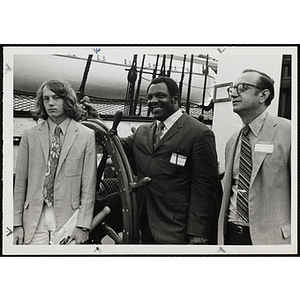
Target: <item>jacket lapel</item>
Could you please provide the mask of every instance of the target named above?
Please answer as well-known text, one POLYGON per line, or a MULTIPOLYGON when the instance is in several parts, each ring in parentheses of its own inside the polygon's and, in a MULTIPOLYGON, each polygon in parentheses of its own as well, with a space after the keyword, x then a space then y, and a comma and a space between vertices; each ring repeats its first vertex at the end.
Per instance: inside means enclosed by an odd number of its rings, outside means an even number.
MULTIPOLYGON (((189 116, 185 113, 183 113, 183 114, 173 125, 166 133, 159 142, 154 149, 155 150, 161 146, 159 145, 161 145, 173 137, 179 130, 179 129, 183 127, 183 125, 187 119, 188 117, 189 116)), ((152 139, 153 141, 153 136, 152 139)))
POLYGON ((67 130, 63 146, 61 152, 58 165, 56 174, 58 174, 64 161, 78 134, 78 128, 76 123, 77 122, 72 119, 71 120, 67 130))
POLYGON ((47 165, 49 153, 50 148, 49 141, 49 134, 48 125, 47 121, 42 121, 44 122, 40 123, 39 132, 39 138, 41 145, 42 150, 44 155, 45 163, 47 165))
POLYGON ((149 150, 150 148, 152 152, 154 149, 154 136, 156 129, 156 121, 152 123, 149 128, 147 132, 148 136, 147 135, 147 140, 149 143, 149 150))
MULTIPOLYGON (((236 132, 230 141, 230 145, 228 145, 228 157, 226 158, 228 162, 229 165, 227 169, 231 171, 231 173, 232 173, 234 161, 236 150, 236 149, 241 132, 242 131, 237 131, 239 132, 236 132)), ((231 177, 232 179, 232 176, 231 177)))
POLYGON ((226 165, 224 181, 224 195, 227 194, 226 199, 227 200, 229 201, 231 190, 232 181, 233 175, 233 167, 236 150, 237 145, 239 137, 240 137, 240 131, 237 131, 231 138, 228 142, 229 143, 226 147, 226 149, 227 153, 225 153, 226 165))
MULTIPOLYGON (((272 142, 276 131, 275 127, 276 125, 272 116, 268 114, 266 118, 265 122, 263 126, 261 136, 259 140, 261 142, 268 143, 272 142)), ((266 152, 260 152, 254 151, 253 156, 252 155, 253 159, 253 165, 251 182, 251 186, 267 154, 266 152)))

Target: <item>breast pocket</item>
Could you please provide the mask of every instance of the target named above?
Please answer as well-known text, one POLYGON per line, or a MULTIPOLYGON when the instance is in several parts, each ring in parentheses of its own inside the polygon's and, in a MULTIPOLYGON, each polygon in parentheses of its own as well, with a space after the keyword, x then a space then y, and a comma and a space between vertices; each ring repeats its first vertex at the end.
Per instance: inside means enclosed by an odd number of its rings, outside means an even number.
POLYGON ((289 174, 288 160, 286 159, 281 159, 283 160, 267 161, 266 161, 264 170, 265 170, 268 175, 267 177, 266 175, 266 180, 270 187, 275 187, 279 188, 281 185, 285 184, 288 179, 290 175, 289 174))
POLYGON ((285 157, 285 159, 280 159, 276 160, 266 161, 266 163, 265 164, 268 169, 274 170, 278 169, 279 170, 282 168, 286 167, 288 163, 288 161, 285 157))
POLYGON ((77 176, 81 174, 82 168, 83 159, 82 156, 72 156, 74 157, 70 157, 66 158, 65 163, 64 170, 64 174, 67 176, 77 176))

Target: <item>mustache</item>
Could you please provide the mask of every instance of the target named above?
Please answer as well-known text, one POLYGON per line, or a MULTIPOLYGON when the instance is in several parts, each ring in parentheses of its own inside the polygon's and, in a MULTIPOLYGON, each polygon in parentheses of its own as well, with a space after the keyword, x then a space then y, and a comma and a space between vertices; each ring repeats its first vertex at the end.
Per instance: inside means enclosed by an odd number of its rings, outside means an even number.
POLYGON ((147 103, 149 108, 152 108, 154 106, 160 105, 160 101, 156 100, 149 100, 147 103))

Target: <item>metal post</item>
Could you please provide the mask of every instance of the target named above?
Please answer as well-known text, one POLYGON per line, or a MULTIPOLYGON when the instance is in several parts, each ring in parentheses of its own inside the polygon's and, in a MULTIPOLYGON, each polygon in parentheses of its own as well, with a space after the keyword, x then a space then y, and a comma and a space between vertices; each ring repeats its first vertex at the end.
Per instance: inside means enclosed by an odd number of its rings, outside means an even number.
POLYGON ((165 70, 165 66, 166 56, 164 53, 163 58, 163 59, 160 72, 160 76, 165 76, 166 75, 165 70))
POLYGON ((189 114, 190 108, 190 100, 191 86, 192 80, 193 64, 194 56, 192 53, 191 57, 190 68, 189 78, 188 89, 187 96, 186 109, 186 113, 189 114))
POLYGON ((173 57, 173 53, 170 58, 169 71, 168 69, 167 76, 170 77, 171 75, 172 63, 173 57))
POLYGON ((91 63, 93 55, 94 54, 90 54, 88 57, 86 65, 83 76, 81 83, 81 84, 77 93, 78 97, 79 95, 80 101, 83 98, 85 90, 85 86, 86 84, 87 78, 91 63))
POLYGON ((157 56, 155 68, 153 72, 153 74, 152 79, 156 78, 157 71, 159 58, 159 54, 157 54, 157 56))
POLYGON ((205 73, 204 84, 203 89, 202 104, 202 114, 203 114, 205 99, 206 87, 207 83, 208 69, 208 64, 209 56, 207 53, 206 62, 205 73))
POLYGON ((143 71, 145 59, 145 53, 143 56, 141 67, 139 73, 139 77, 138 84, 135 96, 134 107, 134 111, 133 109, 134 116, 136 113, 136 108, 140 92, 140 88, 141 84, 143 71))
POLYGON ((179 86, 179 105, 181 102, 182 93, 183 83, 184 77, 184 73, 186 58, 186 54, 184 54, 183 64, 182 69, 181 78, 179 86))
POLYGON ((132 77, 130 81, 128 77, 128 82, 129 88, 127 97, 129 100, 130 106, 129 111, 129 115, 132 115, 134 110, 134 105, 133 101, 135 85, 136 77, 136 72, 137 54, 134 54, 134 56, 131 68, 128 74, 129 77, 130 72, 132 72, 132 77))

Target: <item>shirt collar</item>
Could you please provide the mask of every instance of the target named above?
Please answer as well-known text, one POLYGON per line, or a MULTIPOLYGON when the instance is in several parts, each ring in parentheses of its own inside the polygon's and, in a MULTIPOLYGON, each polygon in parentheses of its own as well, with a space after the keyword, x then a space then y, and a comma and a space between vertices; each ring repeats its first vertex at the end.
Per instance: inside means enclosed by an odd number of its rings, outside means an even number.
POLYGON ((266 110, 249 123, 249 126, 253 134, 257 137, 264 123, 265 119, 267 115, 267 111, 266 110))
MULTIPOLYGON (((183 112, 182 113, 181 109, 179 109, 171 115, 166 119, 163 122, 166 128, 166 130, 169 130, 178 119, 182 116, 183 112)), ((162 121, 157 120, 157 125, 162 121)))
MULTIPOLYGON (((61 133, 64 135, 65 135, 68 127, 71 120, 70 117, 67 117, 63 122, 59 124, 59 125, 61 129, 61 133)), ((50 131, 53 136, 54 134, 55 129, 57 125, 57 124, 50 119, 52 118, 49 118, 47 119, 50 131)))

